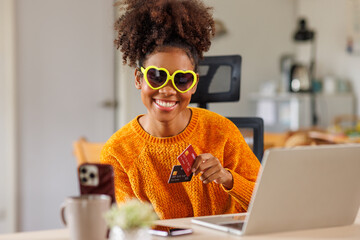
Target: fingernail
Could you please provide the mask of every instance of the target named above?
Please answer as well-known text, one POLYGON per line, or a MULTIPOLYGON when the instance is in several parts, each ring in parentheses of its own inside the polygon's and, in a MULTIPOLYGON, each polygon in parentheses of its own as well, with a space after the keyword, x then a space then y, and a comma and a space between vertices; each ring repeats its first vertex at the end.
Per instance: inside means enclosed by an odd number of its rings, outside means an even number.
POLYGON ((201 176, 200 175, 200 180, 203 181, 203 177, 201 176))
POLYGON ((203 171, 200 171, 201 174, 203 174, 203 171))
POLYGON ((213 181, 217 184, 218 184, 218 181, 216 180, 213 181))
POLYGON ((195 171, 195 168, 192 168, 192 172, 195 173, 196 169, 195 171))
POLYGON ((209 182, 206 180, 202 182, 205 184, 207 184, 209 182))

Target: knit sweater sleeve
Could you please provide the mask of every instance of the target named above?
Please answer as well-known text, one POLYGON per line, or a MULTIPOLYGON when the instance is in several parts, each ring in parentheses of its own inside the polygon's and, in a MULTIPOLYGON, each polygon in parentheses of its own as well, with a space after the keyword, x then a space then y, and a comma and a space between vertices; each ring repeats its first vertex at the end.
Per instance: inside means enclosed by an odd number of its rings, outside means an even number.
POLYGON ((109 141, 104 147, 102 151, 100 159, 101 163, 108 164, 112 165, 114 169, 114 183, 116 200, 119 204, 119 202, 124 202, 125 200, 126 199, 135 197, 135 195, 133 191, 127 174, 125 168, 117 158, 119 158, 118 154, 114 150, 114 144, 109 141))
POLYGON ((247 144, 238 129, 233 129, 227 142, 225 146, 224 159, 224 167, 232 174, 233 178, 233 188, 229 190, 222 188, 227 192, 237 201, 238 201, 242 208, 247 210, 252 194, 260 167, 260 163, 247 144))

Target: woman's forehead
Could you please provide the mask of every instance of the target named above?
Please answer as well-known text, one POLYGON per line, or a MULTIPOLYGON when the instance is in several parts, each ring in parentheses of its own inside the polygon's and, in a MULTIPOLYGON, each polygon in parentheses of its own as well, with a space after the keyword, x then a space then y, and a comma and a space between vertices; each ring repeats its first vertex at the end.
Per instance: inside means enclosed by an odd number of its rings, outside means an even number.
POLYGON ((180 69, 183 70, 192 70, 194 69, 194 65, 192 61, 189 57, 188 55, 183 49, 174 47, 168 47, 155 51, 148 55, 144 63, 144 67, 151 66, 161 67, 165 68, 169 70, 169 72, 175 71, 180 69))

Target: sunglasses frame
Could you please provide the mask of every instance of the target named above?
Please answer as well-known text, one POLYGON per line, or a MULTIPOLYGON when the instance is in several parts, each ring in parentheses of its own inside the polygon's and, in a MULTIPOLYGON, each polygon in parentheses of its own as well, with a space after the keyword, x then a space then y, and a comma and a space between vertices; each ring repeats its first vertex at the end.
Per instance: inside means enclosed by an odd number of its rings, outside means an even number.
POLYGON ((157 90, 163 88, 168 82, 170 79, 172 82, 172 84, 177 91, 181 93, 184 93, 190 90, 196 85, 198 78, 197 74, 194 71, 190 70, 182 71, 184 70, 179 70, 175 71, 171 76, 168 70, 164 68, 160 68, 155 66, 149 66, 145 68, 141 67, 141 72, 143 73, 144 77, 145 80, 149 87, 153 89, 153 90, 157 90), (157 70, 161 70, 165 71, 167 75, 167 79, 166 80, 161 86, 154 88, 149 82, 147 76, 148 71, 153 68, 157 70), (181 90, 176 86, 174 78, 177 73, 190 73, 193 75, 194 79, 194 80, 192 84, 187 90, 183 91, 181 90))

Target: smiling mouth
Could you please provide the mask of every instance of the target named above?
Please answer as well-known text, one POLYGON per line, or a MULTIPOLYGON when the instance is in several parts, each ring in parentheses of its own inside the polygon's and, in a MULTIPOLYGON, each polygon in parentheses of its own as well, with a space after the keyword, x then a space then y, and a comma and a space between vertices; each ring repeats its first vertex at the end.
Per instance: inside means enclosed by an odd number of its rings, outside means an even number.
POLYGON ((173 107, 178 103, 175 101, 167 101, 159 100, 155 99, 155 103, 161 107, 169 108, 173 107))

